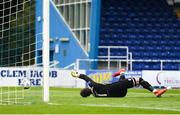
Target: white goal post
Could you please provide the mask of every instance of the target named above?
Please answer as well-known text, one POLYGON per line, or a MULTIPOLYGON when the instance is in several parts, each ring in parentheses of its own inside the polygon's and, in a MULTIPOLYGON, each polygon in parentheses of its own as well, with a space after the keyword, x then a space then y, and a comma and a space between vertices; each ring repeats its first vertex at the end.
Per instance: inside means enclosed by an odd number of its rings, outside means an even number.
POLYGON ((48 8, 50 8, 49 4, 50 6, 50 1, 48 0, 43 0, 43 74, 44 72, 43 79, 43 98, 44 102, 49 102, 49 37, 50 39, 49 34, 49 14, 50 9, 48 8))

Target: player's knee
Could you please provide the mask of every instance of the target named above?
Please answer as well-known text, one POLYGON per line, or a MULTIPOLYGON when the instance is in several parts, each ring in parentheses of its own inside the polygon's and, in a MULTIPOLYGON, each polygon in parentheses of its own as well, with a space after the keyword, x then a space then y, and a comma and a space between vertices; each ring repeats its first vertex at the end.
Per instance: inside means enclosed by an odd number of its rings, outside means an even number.
POLYGON ((135 86, 139 86, 142 78, 133 78, 133 85, 135 86))
POLYGON ((139 78, 139 80, 140 82, 145 81, 141 78, 139 78))

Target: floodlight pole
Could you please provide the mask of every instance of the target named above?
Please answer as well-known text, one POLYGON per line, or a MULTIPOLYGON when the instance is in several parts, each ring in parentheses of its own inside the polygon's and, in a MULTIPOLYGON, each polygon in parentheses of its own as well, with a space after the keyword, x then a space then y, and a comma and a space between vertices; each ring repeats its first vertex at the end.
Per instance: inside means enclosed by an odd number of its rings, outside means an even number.
POLYGON ((43 27, 42 25, 43 29, 43 52, 42 50, 43 54, 43 101, 45 102, 49 102, 49 37, 50 39, 49 34, 49 12, 50 14, 49 9, 50 1, 48 0, 43 0, 43 27))

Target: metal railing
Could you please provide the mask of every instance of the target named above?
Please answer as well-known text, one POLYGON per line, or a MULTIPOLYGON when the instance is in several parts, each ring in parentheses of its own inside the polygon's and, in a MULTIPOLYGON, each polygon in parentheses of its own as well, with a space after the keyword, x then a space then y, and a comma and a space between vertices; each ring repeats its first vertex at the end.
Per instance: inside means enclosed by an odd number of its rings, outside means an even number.
POLYGON ((126 60, 126 66, 128 67, 129 66, 128 62, 129 58, 131 61, 132 57, 132 53, 128 51, 130 50, 129 49, 128 46, 99 46, 99 49, 107 49, 107 55, 103 56, 98 56, 99 60, 105 59, 104 58, 108 60, 107 62, 108 64, 108 69, 110 66, 110 61, 114 60, 115 59, 122 59, 126 60), (120 50, 124 50, 126 52, 125 55, 111 55, 111 51, 115 49, 120 50))
POLYGON ((74 68, 78 70, 79 69, 94 69, 92 68, 91 67, 91 63, 94 62, 103 62, 107 64, 108 65, 106 65, 100 69, 105 69, 109 70, 113 69, 126 68, 128 70, 133 70, 133 63, 135 62, 139 63, 138 62, 140 63, 142 62, 153 63, 159 63, 159 68, 160 66, 159 70, 164 70, 164 68, 163 68, 165 63, 179 63, 179 68, 178 68, 180 71, 180 60, 134 60, 132 59, 128 60, 130 59, 126 60, 112 59, 111 60, 107 59, 77 59, 75 65, 74 63, 74 68), (87 66, 89 66, 89 68, 83 68, 83 65, 81 68, 81 63, 86 63, 87 66), (128 64, 127 63, 125 67, 124 65, 123 67, 122 62, 127 62, 128 64), (112 66, 111 62, 112 63, 115 62, 116 64, 116 65, 112 67, 112 66))
MULTIPOLYGON (((64 68, 66 68, 66 69, 70 68, 79 69, 94 69, 92 65, 96 65, 97 68, 95 69, 106 69, 108 70, 113 69, 126 68, 126 70, 133 70, 133 64, 136 63, 156 63, 156 65, 158 65, 159 70, 164 70, 165 63, 178 63, 178 70, 180 70, 180 60, 150 60, 152 59, 146 60, 132 59, 132 52, 129 52, 129 50, 128 46, 99 46, 99 49, 105 49, 106 55, 102 55, 97 57, 100 59, 77 59, 76 62, 64 68), (120 50, 120 49, 127 53, 124 54, 126 55, 111 55, 111 51, 113 51, 113 49, 120 50), (158 62, 159 64, 159 65, 157 64, 158 62)), ((121 51, 120 51, 116 53, 121 53, 121 51)), ((150 67, 151 71, 153 68, 151 69, 150 67)), ((156 69, 157 71, 157 68, 156 69)))

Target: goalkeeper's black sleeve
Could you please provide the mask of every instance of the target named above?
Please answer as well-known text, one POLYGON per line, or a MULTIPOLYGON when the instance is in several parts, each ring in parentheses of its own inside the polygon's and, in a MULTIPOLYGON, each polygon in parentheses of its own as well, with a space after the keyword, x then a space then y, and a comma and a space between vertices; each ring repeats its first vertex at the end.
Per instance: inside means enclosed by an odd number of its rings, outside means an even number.
POLYGON ((85 80, 90 87, 92 87, 97 84, 90 78, 86 75, 85 74, 81 74, 80 73, 79 78, 85 80))

